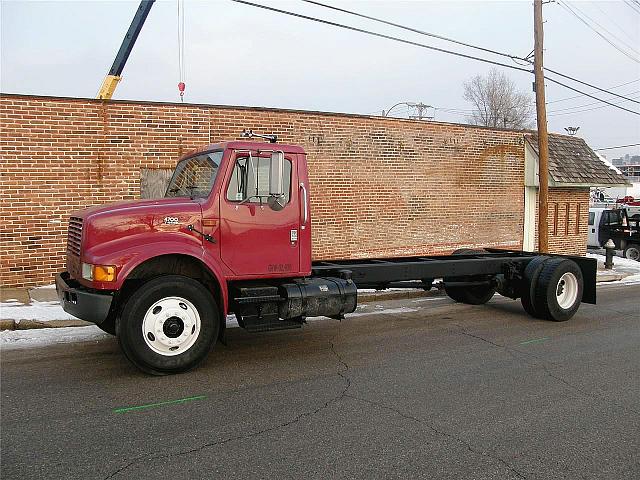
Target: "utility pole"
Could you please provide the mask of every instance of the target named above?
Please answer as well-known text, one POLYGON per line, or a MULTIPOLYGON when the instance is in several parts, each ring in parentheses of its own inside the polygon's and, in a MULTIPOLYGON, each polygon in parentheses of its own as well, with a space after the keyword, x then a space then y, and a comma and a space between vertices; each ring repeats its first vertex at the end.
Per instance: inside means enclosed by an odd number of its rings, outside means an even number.
POLYGON ((545 99, 545 91, 543 65, 543 35, 542 0, 534 0, 534 65, 537 119, 538 139, 539 175, 538 229, 539 245, 538 250, 543 253, 548 253, 548 138, 545 99))

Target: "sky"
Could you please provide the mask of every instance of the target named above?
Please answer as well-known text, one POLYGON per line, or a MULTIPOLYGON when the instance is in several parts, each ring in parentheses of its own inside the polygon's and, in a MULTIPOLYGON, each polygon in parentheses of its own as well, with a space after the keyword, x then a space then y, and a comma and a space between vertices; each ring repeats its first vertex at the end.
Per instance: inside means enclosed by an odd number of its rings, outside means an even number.
MULTIPOLYGON (((491 65, 291 17, 224 0, 205 1, 185 0, 184 81, 186 85, 185 102, 269 107, 367 114, 378 114, 399 102, 422 102, 437 108, 428 110, 439 121, 466 123, 471 106, 463 98, 463 83, 475 75, 488 73, 491 65)), ((0 91, 14 93, 74 97, 95 97, 140 2, 134 1, 57 1, 35 2, 1 0, 0 91)), ((560 1, 544 4, 545 66, 606 89, 622 85, 611 90, 640 101, 640 6, 631 1, 560 1), (622 53, 568 11, 567 4, 628 55, 622 53)), ((525 57, 533 50, 533 6, 531 1, 355 1, 323 0, 327 3, 461 41, 525 57)), ((126 66, 113 99, 179 101, 178 34, 177 0, 155 2, 126 66)), ((586 98, 547 81, 546 86, 549 130, 562 133, 567 126, 580 126, 579 134, 594 148, 640 143, 640 116, 586 98)), ((258 3, 515 65, 512 61, 298 1, 252 0, 258 3)), ((531 73, 502 69, 534 103, 531 73)), ((577 88, 639 112, 640 105, 571 82, 577 88)), ((608 158, 640 154, 640 146, 601 151, 608 158)), ((394 116, 407 116, 408 108, 402 105, 393 110, 394 116)))

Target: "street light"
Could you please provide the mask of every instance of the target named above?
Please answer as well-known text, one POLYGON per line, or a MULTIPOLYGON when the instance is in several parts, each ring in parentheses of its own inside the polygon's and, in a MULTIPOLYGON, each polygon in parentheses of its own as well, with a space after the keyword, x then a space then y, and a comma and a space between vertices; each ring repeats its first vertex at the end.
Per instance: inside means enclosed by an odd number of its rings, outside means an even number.
POLYGON ((567 130, 568 135, 572 136, 576 135, 577 131, 581 128, 579 127, 565 127, 566 132, 567 130))

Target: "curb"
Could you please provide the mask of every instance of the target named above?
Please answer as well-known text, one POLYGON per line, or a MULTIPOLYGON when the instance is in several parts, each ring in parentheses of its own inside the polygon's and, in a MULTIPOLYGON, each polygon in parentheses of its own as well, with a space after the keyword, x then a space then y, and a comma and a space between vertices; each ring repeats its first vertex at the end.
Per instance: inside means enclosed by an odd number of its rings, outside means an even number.
POLYGON ((630 275, 632 275, 628 273, 602 273, 604 274, 597 275, 596 282, 596 284, 602 283, 606 283, 610 282, 619 281, 630 275))
POLYGON ((91 323, 78 319, 76 320, 53 320, 49 321, 27 320, 0 320, 0 330, 20 330, 41 329, 52 328, 75 327, 80 327, 94 325, 91 323))

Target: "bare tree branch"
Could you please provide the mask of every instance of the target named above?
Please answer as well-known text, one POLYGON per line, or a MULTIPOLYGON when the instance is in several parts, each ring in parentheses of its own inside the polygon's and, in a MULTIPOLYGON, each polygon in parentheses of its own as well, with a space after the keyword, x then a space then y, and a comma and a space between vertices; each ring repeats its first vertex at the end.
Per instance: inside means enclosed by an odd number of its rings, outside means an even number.
POLYGON ((521 129, 531 127, 534 109, 532 101, 526 93, 518 91, 514 83, 503 73, 493 68, 486 77, 477 74, 464 84, 464 99, 472 104, 473 111, 468 119, 472 124, 495 127, 521 129))

